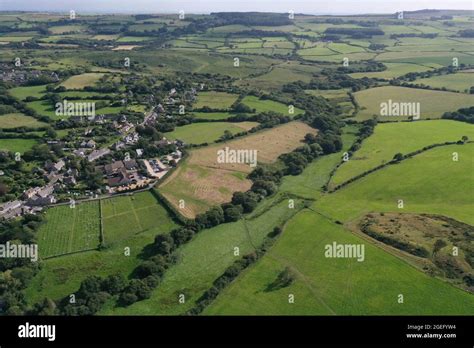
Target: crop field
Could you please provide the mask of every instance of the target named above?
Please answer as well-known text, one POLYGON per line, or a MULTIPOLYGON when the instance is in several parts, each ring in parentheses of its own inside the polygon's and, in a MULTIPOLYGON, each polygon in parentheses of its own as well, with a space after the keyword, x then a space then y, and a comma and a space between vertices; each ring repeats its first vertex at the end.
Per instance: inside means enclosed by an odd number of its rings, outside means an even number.
POLYGON ((280 154, 287 153, 299 146, 306 133, 316 133, 314 129, 300 122, 292 122, 278 127, 224 143, 191 151, 189 158, 170 176, 160 185, 159 190, 168 200, 175 207, 186 217, 193 217, 197 214, 205 211, 212 206, 229 201, 235 191, 246 191, 251 187, 251 183, 245 176, 253 169, 247 163, 217 163, 217 151, 226 147, 230 149, 256 150, 258 163, 273 163, 280 154), (184 200, 184 207, 180 208, 179 200, 184 200))
POLYGON ((104 233, 104 240, 107 245, 124 240, 136 234, 152 229, 164 232, 170 230, 174 227, 174 223, 170 219, 166 211, 151 193, 147 192, 143 192, 129 196, 124 196, 103 200, 101 202, 104 233))
POLYGON ((100 225, 100 219, 98 202, 87 202, 89 203, 76 204, 73 209, 68 205, 60 206, 49 209, 46 214, 46 221, 41 227, 38 233, 39 251, 41 258, 64 255, 80 251, 96 249, 99 245, 100 225))
POLYGON ((173 132, 165 133, 166 137, 173 140, 178 139, 190 144, 194 144, 211 143, 217 140, 224 135, 225 130, 234 134, 248 130, 258 125, 256 122, 241 122, 237 123, 223 122, 211 122, 209 123, 201 122, 199 123, 195 123, 188 125, 177 127, 173 132))
POLYGON ((416 89, 408 89, 405 87, 385 86, 365 90, 357 92, 354 95, 361 108, 357 116, 357 120, 362 120, 369 119, 375 116, 382 120, 399 120, 408 119, 408 116, 380 116, 381 108, 381 103, 388 103, 390 99, 394 103, 419 103, 420 107, 420 119, 440 118, 444 112, 455 110, 461 108, 470 106, 474 104, 474 96, 450 92, 416 89))
POLYGON ((279 113, 285 115, 291 115, 296 116, 294 115, 302 114, 304 111, 294 106, 294 113, 290 114, 289 106, 281 103, 266 99, 260 99, 254 96, 246 96, 242 101, 242 103, 248 106, 253 109, 255 109, 257 113, 264 112, 272 112, 279 113))
POLYGON ((197 101, 194 105, 194 108, 201 108, 205 106, 211 107, 215 109, 227 109, 231 107, 238 97, 238 95, 228 93, 224 92, 216 92, 212 91, 210 92, 200 92, 198 95, 197 101))
POLYGON ((432 121, 392 123, 378 124, 375 129, 374 134, 363 142, 362 147, 351 156, 349 160, 341 165, 336 172, 331 181, 331 185, 337 185, 379 165, 386 163, 393 159, 396 153, 408 154, 429 145, 461 140, 464 135, 473 140, 474 134, 474 126, 450 120, 430 120, 432 121))
POLYGON ((401 315, 413 313, 446 315, 451 314, 469 314, 474 303, 474 299, 470 294, 424 274, 397 258, 350 233, 342 227, 311 211, 303 211, 288 223, 281 237, 273 248, 253 267, 245 271, 241 278, 231 284, 203 314, 210 315, 357 315, 365 314, 380 315, 392 314, 401 315), (363 262, 348 258, 334 259, 325 257, 325 246, 334 243, 343 244, 365 244, 365 257, 363 262), (294 275, 294 280, 289 286, 280 288, 271 287, 279 273, 288 268, 294 275), (404 303, 400 304, 397 300, 399 294, 403 294, 404 303), (294 295, 295 303, 289 303, 288 298, 289 294, 294 295))
POLYGON ((69 78, 60 85, 64 86, 67 89, 82 89, 87 86, 91 86, 95 84, 100 78, 104 76, 104 74, 100 73, 84 73, 86 74, 76 75, 69 78))

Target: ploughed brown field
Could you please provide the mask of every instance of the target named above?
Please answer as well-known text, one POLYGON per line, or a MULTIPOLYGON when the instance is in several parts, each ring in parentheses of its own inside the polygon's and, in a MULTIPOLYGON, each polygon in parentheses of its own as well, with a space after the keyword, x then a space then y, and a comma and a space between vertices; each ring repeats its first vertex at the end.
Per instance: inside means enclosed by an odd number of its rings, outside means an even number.
POLYGON ((186 217, 193 218, 198 214, 206 211, 212 206, 221 204, 230 201, 234 192, 250 190, 252 182, 245 177, 255 168, 245 163, 218 163, 218 151, 227 147, 231 150, 257 150, 257 163, 274 163, 281 154, 290 152, 301 145, 305 135, 309 133, 316 134, 316 130, 304 123, 295 121, 277 127, 224 143, 221 143, 192 151, 185 163, 181 163, 175 172, 170 176, 159 186, 159 190, 174 207, 186 217))

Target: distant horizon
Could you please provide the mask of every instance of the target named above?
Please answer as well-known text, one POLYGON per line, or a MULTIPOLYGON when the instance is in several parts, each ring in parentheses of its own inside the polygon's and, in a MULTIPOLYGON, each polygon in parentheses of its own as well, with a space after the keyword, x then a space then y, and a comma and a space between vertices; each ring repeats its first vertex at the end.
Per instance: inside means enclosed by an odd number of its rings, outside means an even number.
POLYGON ((71 10, 88 15, 95 14, 175 14, 182 10, 189 14, 209 14, 213 12, 258 12, 287 13, 293 10, 295 14, 316 15, 378 15, 391 14, 402 11, 410 12, 424 10, 438 10, 473 11, 473 6, 471 0, 420 0, 414 1, 410 0, 388 1, 381 2, 377 0, 352 1, 348 0, 334 0, 330 2, 313 0, 282 0, 278 1, 272 0, 242 0, 238 2, 227 2, 215 0, 202 0, 198 3, 190 0, 136 0, 132 2, 121 0, 67 0, 59 3, 54 0, 37 0, 33 3, 29 0, 0 0, 0 12, 34 12, 67 13, 71 10))

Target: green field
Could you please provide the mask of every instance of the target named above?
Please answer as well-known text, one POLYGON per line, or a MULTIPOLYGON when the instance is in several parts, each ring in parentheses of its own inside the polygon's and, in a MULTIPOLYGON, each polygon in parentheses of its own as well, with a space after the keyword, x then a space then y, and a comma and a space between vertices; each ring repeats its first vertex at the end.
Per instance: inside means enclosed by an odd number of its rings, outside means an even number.
POLYGON ((17 138, 19 139, 13 138, 15 139, 0 139, 0 150, 9 151, 14 153, 18 152, 22 154, 26 151, 30 150, 37 142, 36 140, 32 139, 25 139, 17 138))
POLYGON ((429 77, 431 78, 418 79, 413 83, 422 84, 436 88, 441 88, 445 87, 449 90, 452 90, 460 92, 469 92, 469 90, 474 84, 474 73, 470 72, 457 72, 459 73, 429 77))
POLYGON ((425 66, 420 64, 400 63, 383 63, 387 68, 386 70, 378 72, 369 72, 353 73, 348 75, 354 78, 361 78, 365 77, 374 78, 390 79, 394 78, 413 72, 423 72, 431 70, 430 66, 425 66))
POLYGON ((421 149, 426 146, 438 143, 443 143, 447 141, 456 141, 461 140, 462 136, 468 136, 469 139, 474 139, 474 126, 469 124, 448 120, 433 120, 429 121, 390 123, 378 124, 375 129, 374 134, 367 139, 365 139, 361 148, 353 154, 351 158, 340 166, 331 180, 331 186, 337 185, 379 165, 389 162, 396 153, 406 154, 421 149))
POLYGON ((166 137, 173 140, 178 139, 190 144, 194 144, 211 143, 219 139, 224 133, 227 130, 234 134, 248 130, 258 125, 256 122, 241 122, 237 123, 223 122, 200 122, 178 127, 173 131, 165 134, 166 137))
POLYGON ((208 92, 199 92, 196 103, 194 104, 194 108, 201 108, 205 106, 215 109, 227 109, 231 107, 233 103, 238 99, 238 95, 228 93, 224 92, 219 92, 212 91, 208 92))
POLYGON ((203 314, 208 315, 377 315, 404 315, 416 313, 422 315, 470 314, 474 303, 474 296, 441 281, 425 275, 398 258, 391 255, 368 242, 350 233, 342 227, 311 211, 304 211, 290 221, 276 244, 256 265, 245 271, 243 275, 219 295, 217 299, 203 314), (363 262, 348 258, 325 258, 325 246, 334 242, 341 244, 365 244, 365 258, 363 262), (268 288, 287 266, 292 271, 295 279, 291 285, 278 289, 268 288), (398 294, 403 294, 404 303, 398 303, 398 294), (294 295, 294 303, 289 303, 289 294, 294 295))
MULTIPOLYGON (((279 113, 285 115, 291 115, 289 112, 289 106, 281 103, 270 100, 262 100, 257 97, 253 96, 246 96, 242 101, 242 103, 248 106, 253 109, 255 109, 257 113, 264 112, 272 112, 279 113)), ((304 113, 304 111, 300 109, 295 107, 294 110, 293 116, 304 113)))
POLYGON ((391 165, 366 176, 329 195, 325 196, 315 204, 315 209, 343 222, 349 221, 371 211, 385 212, 391 211, 438 214, 447 216, 469 224, 474 224, 472 192, 472 159, 474 155, 474 143, 462 145, 452 145, 435 148, 422 153, 395 165, 391 165), (398 209, 398 202, 401 198, 404 202, 404 209, 398 209), (453 161, 453 152, 458 152, 459 161, 453 161))
POLYGON ((405 116, 380 116, 381 107, 381 103, 388 103, 389 100, 399 103, 419 103, 421 112, 420 119, 436 118, 440 118, 444 112, 453 111, 463 107, 467 107, 474 104, 474 95, 469 95, 450 92, 428 90, 393 86, 383 86, 364 90, 354 93, 355 98, 360 106, 360 110, 356 117, 357 120, 362 120, 369 119, 375 116, 382 120, 398 121, 409 118, 405 116))
POLYGON ((61 86, 63 86, 67 89, 82 89, 87 86, 91 86, 95 84, 100 78, 104 76, 104 74, 102 73, 84 73, 84 74, 72 76, 62 83, 61 86))
POLYGON ((161 284, 153 293, 150 299, 138 302, 128 307, 115 307, 111 304, 100 313, 107 315, 173 315, 180 314, 192 307, 193 303, 231 263, 238 258, 234 255, 234 247, 239 247, 241 256, 254 251, 254 245, 259 245, 267 234, 276 226, 282 223, 294 214, 298 206, 297 201, 295 209, 288 209, 288 201, 283 201, 256 218, 245 221, 241 220, 234 223, 223 224, 219 226, 201 231, 193 240, 182 247, 178 251, 178 263, 170 268, 166 273, 161 284), (178 304, 178 297, 180 293, 184 293, 186 297, 186 304, 178 304))
POLYGON ((0 115, 0 127, 5 129, 9 128, 24 127, 29 127, 33 128, 46 126, 46 123, 41 122, 30 116, 25 115, 20 113, 14 113, 8 114, 0 115))
POLYGON ((74 208, 66 205, 48 209, 46 216, 46 222, 41 227, 38 232, 39 253, 42 259, 46 258, 86 250, 96 249, 99 245, 100 225, 99 207, 97 201, 79 204, 76 204, 74 208))
POLYGON ((155 228, 155 233, 159 231, 164 232, 172 229, 175 225, 169 218, 165 209, 159 204, 154 196, 149 192, 143 192, 129 196, 124 196, 103 200, 102 199, 101 204, 104 232, 104 240, 107 245, 126 239, 134 235, 155 228))
POLYGON ((40 86, 35 86, 19 87, 13 88, 8 91, 10 95, 11 95, 17 99, 22 101, 23 100, 27 97, 35 97, 39 98, 43 95, 46 90, 46 85, 38 85, 40 86))

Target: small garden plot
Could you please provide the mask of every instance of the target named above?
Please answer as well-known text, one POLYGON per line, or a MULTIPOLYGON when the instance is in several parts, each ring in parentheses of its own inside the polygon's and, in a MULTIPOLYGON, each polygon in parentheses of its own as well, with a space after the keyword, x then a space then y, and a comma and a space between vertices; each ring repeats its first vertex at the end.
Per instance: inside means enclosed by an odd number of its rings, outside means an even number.
POLYGON ((38 232, 39 254, 41 258, 46 258, 54 256, 58 256, 80 251, 96 249, 99 245, 100 226, 99 203, 95 201, 78 204, 73 208, 68 205, 60 206, 48 209, 46 213, 46 221, 40 228, 38 232))

